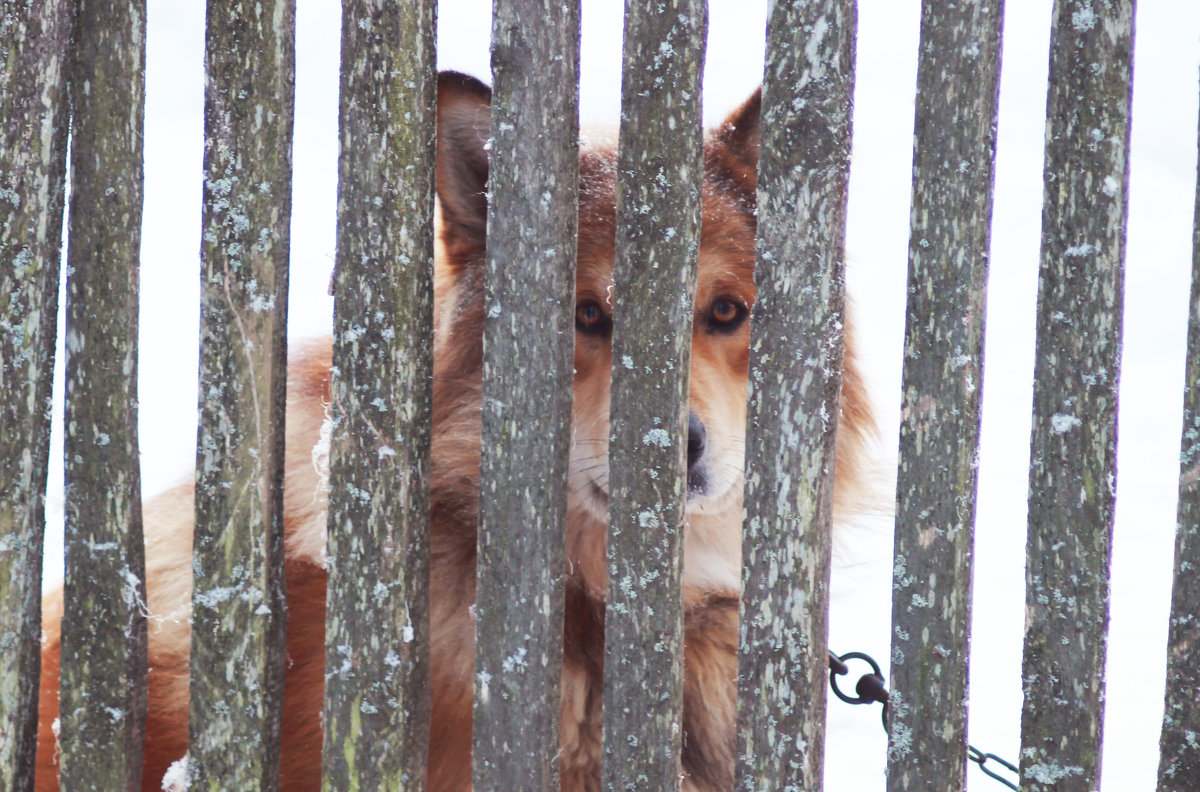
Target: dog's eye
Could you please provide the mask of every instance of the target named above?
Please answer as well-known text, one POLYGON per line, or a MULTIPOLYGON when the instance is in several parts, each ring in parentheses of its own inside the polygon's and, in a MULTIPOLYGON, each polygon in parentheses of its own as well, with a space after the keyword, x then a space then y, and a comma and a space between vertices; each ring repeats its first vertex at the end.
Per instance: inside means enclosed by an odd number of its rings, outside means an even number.
POLYGON ((578 332, 593 335, 604 335, 608 333, 611 327, 611 321, 596 301, 588 300, 578 304, 576 310, 576 328, 578 332))
POLYGON ((748 313, 746 307, 739 302, 729 298, 722 297, 715 300, 711 305, 708 316, 708 322, 710 329, 725 332, 731 332, 743 323, 748 313))

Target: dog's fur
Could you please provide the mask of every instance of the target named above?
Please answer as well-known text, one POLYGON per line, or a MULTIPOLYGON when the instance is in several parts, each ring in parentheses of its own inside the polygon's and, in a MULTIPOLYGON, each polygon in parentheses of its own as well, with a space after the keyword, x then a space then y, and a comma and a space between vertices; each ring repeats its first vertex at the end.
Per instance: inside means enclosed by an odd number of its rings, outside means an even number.
MULTIPOLYGON (((756 293, 753 281, 759 98, 756 93, 706 141, 702 231, 690 382, 691 431, 684 576, 685 606, 684 788, 690 792, 732 789, 745 410, 749 334, 748 311, 756 293)), ((428 770, 430 792, 463 792, 470 788, 474 631, 470 610, 474 600, 480 410, 489 89, 471 78, 446 72, 439 78, 437 179, 442 224, 436 278, 431 567, 432 682, 433 718, 428 770)), ((611 361, 609 306, 612 284, 615 211, 615 151, 594 147, 581 153, 573 444, 570 471, 561 727, 561 775, 564 792, 598 790, 602 691, 609 374, 611 361)), ((289 381, 285 498, 288 667, 284 700, 281 788, 290 792, 319 789, 325 616, 324 525, 326 495, 316 455, 329 397, 328 343, 303 348, 292 360, 289 381)), ((192 490, 187 485, 150 502, 145 512, 151 668, 143 790, 158 790, 168 766, 186 753, 191 560, 192 490)), ((56 736, 61 591, 48 596, 42 609, 45 628, 37 790, 57 790, 56 736)), ((863 433, 871 421, 849 346, 844 374, 835 507, 841 509, 854 489, 863 433)))

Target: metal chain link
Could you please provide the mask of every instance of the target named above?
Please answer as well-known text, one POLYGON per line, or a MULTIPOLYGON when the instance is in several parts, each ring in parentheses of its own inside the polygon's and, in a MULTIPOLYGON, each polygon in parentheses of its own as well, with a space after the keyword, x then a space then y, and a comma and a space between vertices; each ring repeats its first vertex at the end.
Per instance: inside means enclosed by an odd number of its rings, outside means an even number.
MULTIPOLYGON (((856 705, 878 703, 883 705, 881 715, 884 731, 888 732, 887 717, 889 696, 884 678, 879 665, 873 658, 863 652, 852 652, 839 655, 829 651, 830 684, 831 688, 837 697, 847 703, 856 705), (837 676, 849 674, 848 660, 860 660, 866 662, 871 668, 871 673, 863 674, 855 685, 855 696, 849 696, 840 689, 837 680, 837 676)), ((981 771, 1012 790, 1019 790, 1018 782, 1005 778, 989 767, 987 762, 994 762, 1019 778, 1019 770, 1015 765, 992 753, 985 753, 968 744, 967 758, 978 765, 981 771)))
POLYGON ((1015 775, 1019 777, 1019 769, 1011 763, 992 753, 982 753, 978 748, 968 745, 968 758, 977 764, 982 772, 1013 790, 1020 789, 1017 784, 1001 776, 987 766, 987 761, 993 761, 999 764, 1015 775))

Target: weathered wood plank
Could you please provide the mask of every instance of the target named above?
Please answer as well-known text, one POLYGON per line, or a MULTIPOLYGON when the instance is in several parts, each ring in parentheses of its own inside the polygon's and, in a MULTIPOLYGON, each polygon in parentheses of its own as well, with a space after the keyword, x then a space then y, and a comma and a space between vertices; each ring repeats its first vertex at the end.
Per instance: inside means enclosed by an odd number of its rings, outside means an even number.
POLYGON ((607 790, 679 789, 682 697, 682 607, 681 570, 687 441, 690 345, 700 226, 700 190, 703 173, 700 103, 708 7, 704 0, 669 0, 652 3, 632 0, 626 4, 617 191, 617 217, 612 359, 609 516, 602 786, 607 790))
POLYGON ((1024 650, 1021 773, 1024 789, 1063 792, 1093 790, 1099 785, 1111 538, 1115 485, 1116 410, 1122 319, 1123 268, 1127 194, 1133 22, 1133 0, 1094 3, 1089 0, 1058 0, 1055 5, 1048 95, 1044 200, 1038 306, 1026 576, 1026 630, 1024 650))
POLYGON ((380 0, 353 0, 343 5, 339 167, 339 189, 331 421, 325 717, 323 788, 329 792, 351 789, 424 790, 430 709, 428 563, 431 422, 435 77, 435 3, 431 0, 397 3, 380 0))
POLYGON ((493 79, 485 317, 483 335, 483 394, 477 587, 474 788, 478 790, 557 790, 558 784, 559 724, 563 613, 564 537, 571 434, 578 178, 578 77, 579 1, 498 0, 493 9, 492 44, 493 79))
POLYGON ((758 192, 758 252, 755 275, 758 291, 752 314, 749 400, 746 433, 746 478, 739 695, 737 790, 821 789, 823 772, 831 512, 843 351, 845 213, 850 149, 856 18, 855 0, 827 0, 821 3, 781 2, 774 4, 768 24, 767 60, 763 87, 758 192))
POLYGON ((79 3, 70 90, 72 107, 71 195, 67 265, 65 393, 65 571, 60 673, 61 783, 65 789, 140 789, 146 698, 147 639, 137 422, 138 281, 143 193, 143 144, 145 36, 145 0, 83 0, 79 3))
POLYGON ((277 782, 284 646, 285 599, 283 577, 282 471, 294 69, 294 0, 263 0, 255 5, 214 1, 208 4, 206 34, 205 156, 202 259, 199 427, 196 465, 193 618, 189 728, 189 774, 191 789, 273 789, 277 782))
POLYGON ((1184 410, 1172 608, 1169 630, 1165 709, 1158 779, 1158 792, 1189 792, 1200 778, 1200 662, 1200 576, 1196 572, 1200 567, 1200 175, 1198 171, 1193 243, 1193 277, 1191 293, 1184 395, 1184 410))
POLYGON ((950 4, 928 0, 923 4, 919 55, 907 304, 893 574, 891 688, 889 719, 888 790, 960 790, 964 788, 967 745, 967 684, 977 463, 982 389, 985 298, 991 220, 1003 2, 950 4))
POLYGON ((49 448, 52 384, 64 195, 67 125, 66 64, 75 4, 66 0, 42 0, 6 8, 0 23, 0 56, 6 67, 0 70, 0 123, 0 372, 0 502, 0 678, 0 792, 33 790, 40 655, 40 603, 45 496, 49 448))

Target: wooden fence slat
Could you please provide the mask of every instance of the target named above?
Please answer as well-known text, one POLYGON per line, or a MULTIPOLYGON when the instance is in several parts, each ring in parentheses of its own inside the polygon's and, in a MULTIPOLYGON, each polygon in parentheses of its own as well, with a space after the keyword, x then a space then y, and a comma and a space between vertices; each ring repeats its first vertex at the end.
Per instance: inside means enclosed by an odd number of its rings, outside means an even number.
POLYGON ((578 0, 547 4, 537 0, 498 0, 494 6, 492 32, 493 88, 483 351, 483 392, 476 614, 476 697, 474 711, 474 789, 479 790, 557 790, 568 464, 571 439, 576 244, 578 197, 578 76, 580 11, 578 0))
POLYGON ((351 789, 424 790, 430 707, 428 579, 432 378, 434 161, 435 130, 435 3, 431 0, 396 3, 383 0, 353 0, 343 5, 340 118, 339 191, 331 420, 323 788, 329 792, 351 789))
POLYGON ((205 170, 202 256, 199 427, 196 462, 193 621, 190 667, 189 772, 191 789, 272 789, 277 782, 285 623, 282 515, 283 428, 294 77, 294 0, 266 0, 253 4, 209 2, 206 27, 205 170))
POLYGON ((1172 608, 1169 629, 1165 708, 1158 779, 1158 792, 1189 792, 1200 778, 1200 662, 1200 615, 1196 612, 1200 598, 1200 488, 1200 172, 1198 168, 1193 244, 1193 268, 1184 395, 1184 410, 1172 608))
POLYGON ((1021 772, 1023 789, 1062 792, 1093 790, 1099 785, 1111 538, 1115 485, 1116 406, 1122 315, 1124 241, 1126 220, 1133 25, 1133 1, 1056 0, 1052 35, 1036 346, 1026 577, 1026 629, 1024 649, 1021 772))
POLYGON ((42 555, 45 497, 49 448, 52 382, 64 197, 67 126, 66 65, 75 5, 67 0, 40 0, 7 8, 0 22, 0 48, 7 66, 0 70, 0 205, 0 372, 0 507, 0 680, 0 792, 32 789, 37 721, 42 555))
POLYGON ((832 500, 843 352, 845 224, 857 16, 855 0, 828 0, 822 3, 780 2, 773 5, 768 25, 767 61, 764 76, 758 187, 758 253, 755 275, 757 290, 751 326, 749 397, 746 431, 746 476, 736 789, 822 789, 832 500))
POLYGON ((65 393, 65 569, 60 682, 61 784, 68 789, 134 789, 140 786, 146 703, 147 638, 137 416, 138 281, 143 191, 143 135, 146 15, 144 0, 85 0, 79 3, 70 91, 72 107, 71 196, 67 266, 65 393))
POLYGON ((982 388, 985 297, 991 219, 1003 4, 923 2, 919 56, 907 303, 894 552, 888 769, 888 790, 961 790, 964 786, 967 749, 967 685, 977 461, 982 388))
POLYGON ((682 615, 681 560, 684 510, 691 328, 699 246, 701 182, 703 176, 700 101, 707 19, 706 0, 669 0, 653 3, 630 0, 626 4, 617 186, 609 469, 610 477, 606 627, 602 789, 609 790, 679 790, 682 701, 682 615))

